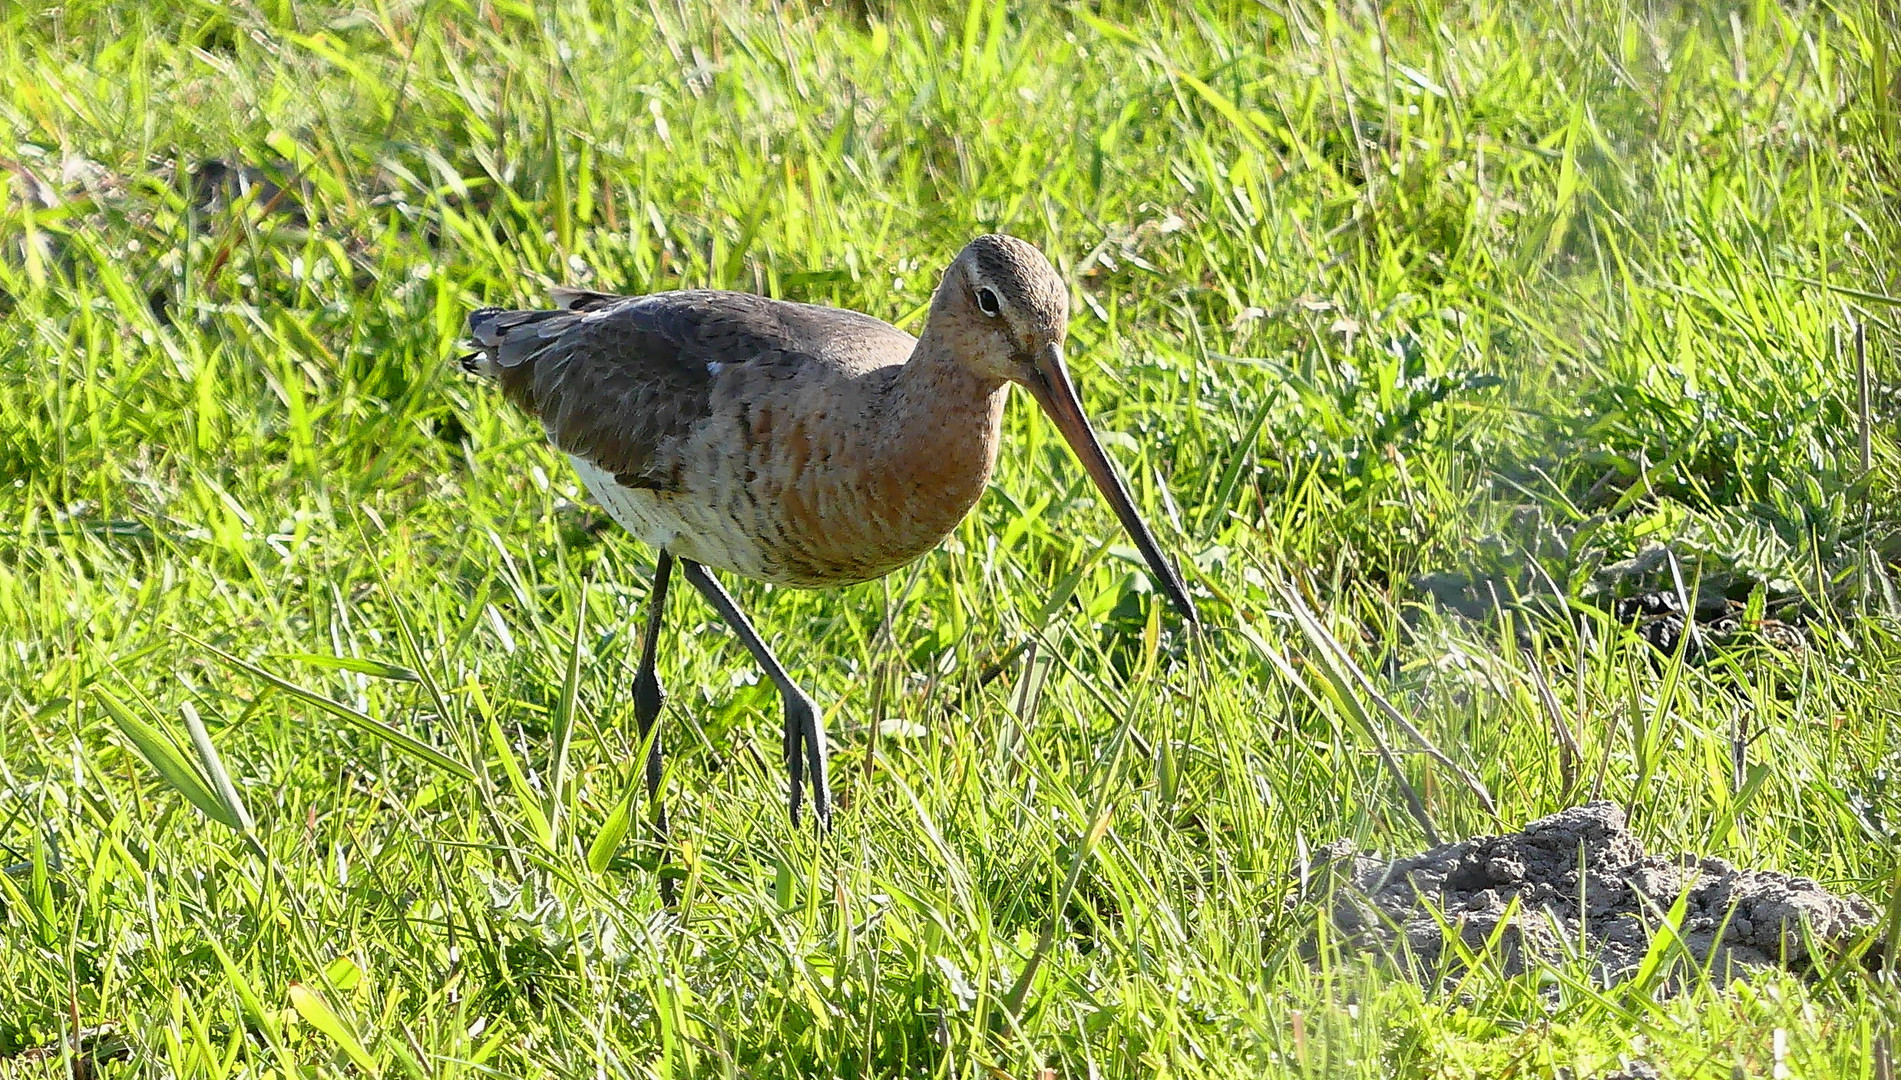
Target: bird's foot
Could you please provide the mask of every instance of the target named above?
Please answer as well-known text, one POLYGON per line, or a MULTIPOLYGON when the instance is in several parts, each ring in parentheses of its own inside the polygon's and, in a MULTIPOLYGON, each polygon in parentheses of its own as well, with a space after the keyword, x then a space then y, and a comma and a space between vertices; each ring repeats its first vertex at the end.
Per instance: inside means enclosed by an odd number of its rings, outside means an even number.
POLYGON ((814 817, 821 832, 830 828, 832 804, 827 765, 828 755, 822 717, 812 699, 801 693, 785 697, 786 706, 784 745, 790 782, 789 803, 790 816, 795 828, 801 823, 805 781, 808 772, 811 780, 814 817))

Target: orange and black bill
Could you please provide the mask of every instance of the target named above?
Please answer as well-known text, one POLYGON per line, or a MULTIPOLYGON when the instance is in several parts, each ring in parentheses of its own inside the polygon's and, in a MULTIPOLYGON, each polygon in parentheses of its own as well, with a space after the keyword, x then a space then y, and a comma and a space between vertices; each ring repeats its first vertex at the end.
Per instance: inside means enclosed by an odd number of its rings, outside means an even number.
POLYGON ((1157 542, 1140 515, 1088 421, 1068 373, 1061 348, 1052 343, 1037 356, 1033 365, 1034 377, 1024 384, 1064 437, 1136 545, 1161 588, 1181 614, 1191 623, 1198 623, 1198 614, 1177 571, 1164 557, 1157 542))

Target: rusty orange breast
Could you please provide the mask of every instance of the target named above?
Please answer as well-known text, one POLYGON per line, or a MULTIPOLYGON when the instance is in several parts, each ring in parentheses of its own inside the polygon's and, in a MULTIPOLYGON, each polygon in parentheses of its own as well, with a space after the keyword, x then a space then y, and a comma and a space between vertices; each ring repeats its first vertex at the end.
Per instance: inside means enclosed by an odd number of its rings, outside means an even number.
POLYGON ((782 433, 780 483, 760 486, 773 580, 813 588, 849 584, 880 577, 926 553, 956 527, 981 496, 995 465, 1005 393, 1001 385, 939 399, 938 408, 901 415, 893 408, 878 423, 863 425, 803 424, 782 433))

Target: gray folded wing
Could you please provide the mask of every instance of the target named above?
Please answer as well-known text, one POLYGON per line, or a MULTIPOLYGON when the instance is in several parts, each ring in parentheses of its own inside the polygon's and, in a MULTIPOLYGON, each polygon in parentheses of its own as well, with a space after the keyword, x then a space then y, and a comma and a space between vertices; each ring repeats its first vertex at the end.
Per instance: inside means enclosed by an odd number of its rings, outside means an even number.
POLYGON ((840 371, 901 361, 914 340, 894 327, 858 313, 779 301, 736 292, 681 291, 626 298, 563 289, 556 299, 563 309, 534 311, 480 310, 470 316, 470 333, 481 350, 481 370, 499 380, 507 397, 540 420, 556 446, 609 472, 626 487, 679 490, 677 447, 693 428, 716 410, 722 381, 729 393, 753 394, 775 381, 794 378, 814 365, 840 371))

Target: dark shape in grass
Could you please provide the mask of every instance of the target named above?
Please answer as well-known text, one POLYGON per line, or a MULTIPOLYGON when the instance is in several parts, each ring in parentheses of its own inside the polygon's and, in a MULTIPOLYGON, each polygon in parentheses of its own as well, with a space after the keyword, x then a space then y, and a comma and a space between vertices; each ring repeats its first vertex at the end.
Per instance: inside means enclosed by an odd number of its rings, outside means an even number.
POLYGON ((278 161, 262 166, 241 162, 234 164, 215 158, 201 161, 191 169, 189 176, 191 201, 195 210, 204 215, 216 213, 254 193, 254 202, 269 215, 280 216, 295 227, 308 227, 308 215, 305 205, 309 197, 308 185, 288 162, 278 161))
POLYGON ((1470 569, 1424 572, 1411 577, 1412 587, 1439 608, 1476 622, 1491 623, 1501 611, 1528 616, 1514 625, 1521 648, 1533 646, 1532 623, 1571 623, 1583 627, 1578 601, 1600 608, 1662 654, 1674 655, 1681 647, 1688 662, 1701 665, 1728 648, 1757 644, 1788 652, 1802 649, 1806 640, 1802 624, 1810 613, 1800 597, 1709 556, 1678 556, 1675 576, 1669 570, 1672 548, 1651 542, 1633 557, 1599 568, 1587 581, 1571 582, 1570 556, 1520 537, 1516 543, 1489 540, 1478 545, 1470 569), (1761 608, 1752 616, 1750 598, 1760 592, 1761 608))
POLYGON ((13 1075, 8 1066, 25 1070, 35 1068, 45 1070, 45 1075, 65 1074, 75 1080, 89 1080, 98 1075, 101 1064, 130 1060, 132 1048, 115 1023, 106 1023, 81 1028, 70 1043, 59 1041, 25 1047, 10 1055, 0 1055, 0 1074, 13 1075), (66 1064, 65 1070, 57 1067, 62 1061, 66 1064))

